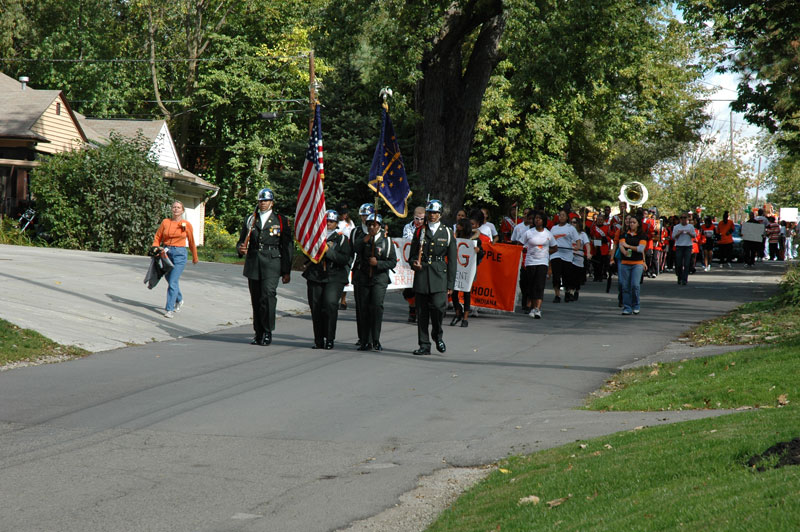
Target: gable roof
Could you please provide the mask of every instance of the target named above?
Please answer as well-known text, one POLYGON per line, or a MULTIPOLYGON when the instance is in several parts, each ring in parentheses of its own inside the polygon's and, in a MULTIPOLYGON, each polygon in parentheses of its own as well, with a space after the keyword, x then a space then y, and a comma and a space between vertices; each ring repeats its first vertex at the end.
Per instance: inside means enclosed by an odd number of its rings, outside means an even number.
POLYGON ((23 91, 21 83, 0 72, 0 118, 0 137, 5 138, 30 139, 39 142, 51 142, 47 138, 35 132, 33 128, 56 99, 60 99, 70 118, 82 140, 87 141, 86 136, 68 102, 60 90, 45 90, 33 89, 28 86, 23 91))
POLYGON ((19 82, 0 72, 0 117, 0 137, 9 138, 31 139, 41 142, 49 142, 47 139, 31 130, 32 126, 36 123, 54 100, 60 96, 61 91, 53 90, 35 90, 28 87, 23 91, 19 82))
POLYGON ((217 186, 188 171, 181 166, 175 146, 165 120, 106 119, 94 118, 88 118, 78 113, 74 113, 86 133, 89 140, 97 144, 107 144, 113 132, 125 138, 135 138, 139 132, 151 142, 152 148, 162 167, 167 178, 177 181, 182 181, 195 187, 205 190, 219 190, 217 186), (156 148, 167 150, 166 154, 157 153, 156 148), (171 161, 175 164, 168 164, 163 161, 171 161))

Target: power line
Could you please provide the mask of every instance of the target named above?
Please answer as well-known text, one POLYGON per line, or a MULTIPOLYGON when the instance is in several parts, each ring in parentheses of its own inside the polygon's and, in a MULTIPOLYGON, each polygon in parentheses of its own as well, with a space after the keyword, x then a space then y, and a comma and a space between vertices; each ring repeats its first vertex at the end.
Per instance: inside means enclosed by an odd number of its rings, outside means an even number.
POLYGON ((308 57, 308 54, 298 54, 300 55, 278 56, 243 56, 200 58, 188 58, 152 59, 124 58, 100 59, 90 59, 84 58, 80 59, 58 58, 0 58, 0 62, 37 62, 66 63, 148 63, 152 62, 161 63, 172 63, 196 61, 197 62, 213 62, 255 60, 259 61, 297 59, 303 59, 308 57))

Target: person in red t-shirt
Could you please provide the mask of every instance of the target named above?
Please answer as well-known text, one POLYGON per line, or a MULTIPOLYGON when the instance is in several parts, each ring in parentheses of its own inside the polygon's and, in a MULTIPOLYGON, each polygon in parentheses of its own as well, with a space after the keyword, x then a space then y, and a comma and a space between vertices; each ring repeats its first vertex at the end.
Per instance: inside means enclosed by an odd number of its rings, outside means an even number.
POLYGON ((589 230, 589 234, 592 244, 592 261, 594 264, 594 281, 599 282, 605 279, 608 274, 610 253, 611 244, 613 240, 612 229, 611 225, 607 222, 604 214, 598 214, 594 222, 589 230))

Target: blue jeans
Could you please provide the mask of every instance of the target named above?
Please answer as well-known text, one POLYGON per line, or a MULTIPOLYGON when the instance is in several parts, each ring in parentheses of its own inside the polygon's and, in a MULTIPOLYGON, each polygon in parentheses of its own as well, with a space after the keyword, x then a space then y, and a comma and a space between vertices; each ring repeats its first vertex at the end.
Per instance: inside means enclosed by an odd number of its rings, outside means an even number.
POLYGON ((186 265, 187 259, 187 248, 183 247, 172 248, 171 246, 166 253, 174 265, 173 269, 165 275, 168 285, 166 307, 166 311, 175 311, 176 302, 183 300, 182 294, 179 287, 179 279, 186 265))
POLYGON ((684 282, 688 281, 689 270, 691 269, 692 246, 676 246, 675 250, 676 274, 679 281, 684 282))
POLYGON ((640 309, 640 284, 643 271, 643 265, 639 264, 632 265, 620 264, 618 273, 619 277, 619 282, 622 289, 623 312, 630 313, 631 311, 640 309))

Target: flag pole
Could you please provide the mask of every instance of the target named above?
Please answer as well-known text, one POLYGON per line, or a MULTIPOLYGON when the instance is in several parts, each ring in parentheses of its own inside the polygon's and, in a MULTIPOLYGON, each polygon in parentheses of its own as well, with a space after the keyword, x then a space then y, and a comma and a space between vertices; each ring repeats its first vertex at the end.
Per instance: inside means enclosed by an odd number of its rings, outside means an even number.
POLYGON ((311 117, 309 123, 309 135, 310 135, 313 127, 315 108, 318 102, 317 97, 315 70, 315 56, 313 48, 309 54, 309 85, 310 101, 311 117))
MULTIPOLYGON (((387 99, 392 96, 393 92, 391 88, 386 87, 381 89, 379 96, 382 97, 382 107, 387 116, 388 114, 389 108, 387 99)), ((383 181, 383 175, 379 174, 377 177, 377 184, 376 188, 373 208, 375 213, 378 214, 379 194, 383 181)))

